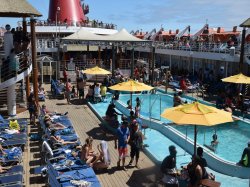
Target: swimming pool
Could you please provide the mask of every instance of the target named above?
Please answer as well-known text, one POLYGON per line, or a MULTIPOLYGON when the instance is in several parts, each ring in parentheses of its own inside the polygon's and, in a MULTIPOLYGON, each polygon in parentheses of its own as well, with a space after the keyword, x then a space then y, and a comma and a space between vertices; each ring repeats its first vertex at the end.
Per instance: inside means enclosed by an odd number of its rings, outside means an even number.
MULTIPOLYGON (((146 152, 150 155, 152 159, 159 163, 165 158, 165 156, 169 154, 168 151, 168 146, 173 145, 175 145, 178 152, 177 157, 177 168, 179 168, 184 165, 188 164, 189 160, 190 162, 191 155, 189 154, 179 146, 168 138, 165 135, 158 131, 153 129, 147 129, 145 133, 147 138, 143 142, 149 146, 145 148, 146 152)), ((216 180, 220 182, 222 187, 247 187, 250 180, 246 179, 242 179, 235 177, 228 176, 214 171, 208 168, 207 167, 208 172, 212 172, 216 176, 216 180)), ((91 106, 96 112, 99 116, 100 117, 105 116, 105 113, 108 106, 110 102, 110 100, 106 101, 108 102, 103 103, 91 104, 91 106)))
MULTIPOLYGON (((230 161, 234 162, 238 162, 244 149, 247 145, 250 138, 250 124, 240 120, 235 122, 218 125, 213 127, 209 127, 199 126, 198 129, 198 133, 197 140, 200 145, 210 145, 211 140, 214 133, 216 131, 218 138, 219 143, 215 151, 215 154, 224 159, 230 161)), ((142 102, 140 115, 155 119, 168 123, 171 121, 160 117, 160 114, 165 110, 163 109, 169 108, 173 106, 173 97, 169 95, 163 94, 155 94, 151 95, 143 94, 138 95, 134 95, 133 100, 134 106, 136 97, 139 97, 142 102)), ((194 136, 194 130, 193 126, 177 126, 173 125, 173 127, 189 137, 192 140, 194 136)), ((129 100, 130 96, 128 95, 121 95, 120 100, 125 103, 129 100)), ((192 100, 184 99, 184 101, 190 102, 192 100)))

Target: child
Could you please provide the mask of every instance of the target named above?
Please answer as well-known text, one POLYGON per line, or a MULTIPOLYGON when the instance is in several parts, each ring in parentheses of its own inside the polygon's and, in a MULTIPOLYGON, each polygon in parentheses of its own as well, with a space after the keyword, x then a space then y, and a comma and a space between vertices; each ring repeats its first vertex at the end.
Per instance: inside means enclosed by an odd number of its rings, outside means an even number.
POLYGON ((72 97, 75 98, 76 97, 76 93, 75 86, 73 86, 72 89, 71 94, 72 92, 72 97))

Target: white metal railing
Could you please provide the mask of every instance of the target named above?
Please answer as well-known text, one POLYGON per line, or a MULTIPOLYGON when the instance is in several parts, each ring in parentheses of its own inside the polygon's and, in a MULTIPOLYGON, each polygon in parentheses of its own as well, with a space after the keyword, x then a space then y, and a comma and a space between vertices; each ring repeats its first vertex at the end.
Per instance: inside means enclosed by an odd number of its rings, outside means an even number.
POLYGON ((17 76, 17 75, 22 73, 23 72, 28 69, 31 63, 31 61, 28 57, 24 52, 22 52, 18 54, 13 58, 11 58, 2 63, 0 67, 0 83, 17 76))
MULTIPOLYGON (((97 28, 110 29, 117 29, 117 25, 110 23, 104 23, 101 21, 94 20, 82 22, 78 22, 72 21, 69 23, 67 23, 59 21, 57 23, 54 21, 43 20, 39 20, 36 22, 36 26, 65 26, 69 27, 70 26, 87 27, 97 28)), ((30 26, 30 22, 27 22, 27 25, 30 26)), ((20 22, 19 22, 20 24, 22 23, 20 22)))
MULTIPOLYGON (((236 54, 240 52, 240 45, 236 45, 230 46, 226 43, 211 43, 199 42, 191 43, 173 42, 155 42, 155 45, 157 49, 165 49, 176 50, 191 51, 204 52, 223 53, 230 53, 232 48, 233 46, 236 54)), ((247 44, 245 49, 249 48, 249 46, 247 44)))

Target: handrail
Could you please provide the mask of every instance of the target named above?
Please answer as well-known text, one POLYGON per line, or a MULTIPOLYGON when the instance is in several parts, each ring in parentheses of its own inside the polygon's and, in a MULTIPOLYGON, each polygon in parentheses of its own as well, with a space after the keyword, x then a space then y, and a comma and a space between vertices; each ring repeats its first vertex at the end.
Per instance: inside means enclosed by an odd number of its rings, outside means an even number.
POLYGON ((12 78, 16 77, 20 74, 27 70, 30 67, 31 63, 30 59, 26 56, 24 52, 21 52, 8 60, 4 61, 2 65, 0 67, 0 72, 1 74, 0 79, 0 83, 2 83, 12 78))
MULTIPOLYGON (((37 20, 36 25, 37 26, 65 26, 67 27, 72 26, 89 27, 99 28, 108 29, 117 29, 117 25, 116 24, 108 23, 98 22, 95 20, 89 20, 91 21, 86 20, 85 22, 77 22, 71 21, 70 24, 63 22, 59 21, 58 20, 57 25, 55 21, 52 22, 47 20, 37 20)), ((27 25, 30 26, 30 22, 27 22, 27 25)), ((19 23, 21 23, 20 21, 19 23)))

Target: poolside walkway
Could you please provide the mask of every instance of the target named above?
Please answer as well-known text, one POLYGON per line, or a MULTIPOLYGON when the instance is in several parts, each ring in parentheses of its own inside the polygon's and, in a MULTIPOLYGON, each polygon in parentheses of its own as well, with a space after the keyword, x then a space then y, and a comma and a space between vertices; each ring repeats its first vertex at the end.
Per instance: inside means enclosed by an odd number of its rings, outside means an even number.
MULTIPOLYGON (((141 153, 139 163, 140 169, 132 167, 125 171, 121 170, 117 170, 116 165, 118 154, 117 150, 114 147, 114 143, 112 140, 112 135, 108 134, 109 135, 104 136, 102 128, 99 126, 101 122, 98 119, 89 108, 86 104, 77 100, 72 101, 72 104, 68 105, 66 104, 66 100, 49 99, 47 98, 45 103, 47 107, 50 111, 54 111, 63 113, 67 112, 82 143, 84 143, 84 140, 89 136, 91 136, 95 139, 94 144, 94 149, 101 139, 108 141, 111 158, 111 166, 107 173, 96 173, 100 181, 102 186, 107 187, 117 187, 134 186, 138 187, 143 186, 161 186, 156 183, 159 179, 159 170, 151 160, 143 153, 141 153)), ((26 186, 43 186, 45 181, 42 181, 39 175, 30 174, 30 169, 33 170, 32 168, 39 166, 40 163, 39 152, 40 147, 38 142, 28 142, 28 148, 24 155, 25 173, 25 182, 26 186)), ((38 131, 38 127, 30 126, 30 131, 34 132, 38 131)), ((29 113, 24 112, 19 115, 19 117, 27 117, 29 113)), ((49 85, 45 85, 45 89, 49 90, 49 85)), ((129 163, 129 157, 126 162, 129 163)), ((49 92, 47 97, 50 97, 49 92)))

